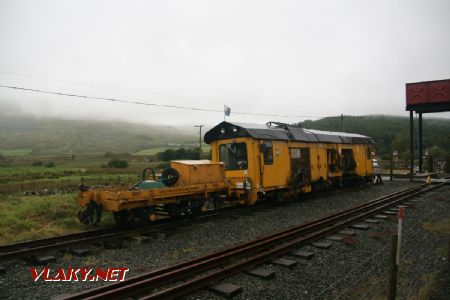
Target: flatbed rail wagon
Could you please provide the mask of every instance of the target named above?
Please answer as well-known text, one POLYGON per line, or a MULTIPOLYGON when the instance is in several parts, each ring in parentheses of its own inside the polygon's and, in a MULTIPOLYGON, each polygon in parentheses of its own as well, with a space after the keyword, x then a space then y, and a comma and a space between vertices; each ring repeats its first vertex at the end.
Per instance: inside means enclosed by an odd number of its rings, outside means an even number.
POLYGON ((91 187, 81 186, 78 198, 79 205, 87 208, 79 214, 80 220, 88 225, 94 225, 99 222, 103 210, 113 212, 115 219, 119 225, 133 225, 137 222, 144 225, 157 219, 158 215, 165 214, 169 216, 176 216, 196 213, 217 207, 229 194, 229 186, 225 179, 224 164, 207 160, 186 160, 182 161, 172 161, 170 168, 164 170, 158 179, 151 168, 144 169, 142 180, 130 188, 125 186, 113 187, 91 187))

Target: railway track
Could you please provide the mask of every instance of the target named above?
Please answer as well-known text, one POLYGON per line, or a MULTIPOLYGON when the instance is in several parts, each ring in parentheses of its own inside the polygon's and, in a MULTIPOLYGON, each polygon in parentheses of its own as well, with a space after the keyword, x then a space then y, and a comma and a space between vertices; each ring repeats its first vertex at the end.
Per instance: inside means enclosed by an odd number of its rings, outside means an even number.
POLYGON ((92 230, 60 236, 53 237, 36 240, 33 240, 4 245, 0 245, 0 261, 4 261, 38 253, 47 250, 67 247, 81 243, 90 241, 99 237, 104 237, 108 236, 113 237, 120 229, 115 227, 113 228, 109 228, 97 230, 92 230))
POLYGON ((118 227, 105 228, 105 229, 92 230, 59 236, 4 245, 0 245, 0 262, 20 258, 31 256, 46 252, 73 247, 78 247, 81 245, 86 245, 98 243, 102 241, 115 240, 137 235, 143 235, 160 230, 171 228, 185 224, 195 219, 200 219, 211 218, 228 213, 232 210, 240 209, 237 207, 228 206, 220 209, 209 211, 197 216, 190 216, 174 219, 164 218, 148 226, 135 228, 126 229, 118 227))
POLYGON ((446 183, 430 186, 422 185, 381 197, 364 204, 318 220, 297 226, 245 243, 201 257, 172 266, 138 275, 127 280, 81 292, 77 294, 67 295, 62 299, 118 299, 132 296, 144 299, 171 299, 185 295, 209 286, 235 274, 248 270, 269 260, 288 253, 294 248, 308 244, 345 228, 363 219, 385 210, 394 205, 400 204, 413 197, 440 187, 446 183))

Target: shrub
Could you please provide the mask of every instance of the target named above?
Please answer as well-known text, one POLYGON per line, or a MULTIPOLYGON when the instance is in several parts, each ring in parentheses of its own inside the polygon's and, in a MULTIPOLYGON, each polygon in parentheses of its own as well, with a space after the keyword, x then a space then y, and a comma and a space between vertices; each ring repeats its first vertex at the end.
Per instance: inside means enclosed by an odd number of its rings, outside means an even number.
POLYGON ((43 162, 41 161, 35 161, 30 165, 35 166, 42 166, 43 164, 43 162))
POLYGON ((104 157, 113 157, 114 155, 114 153, 110 152, 106 152, 104 155, 104 157))
POLYGON ((55 164, 51 161, 47 162, 45 165, 45 167, 50 168, 56 167, 55 166, 55 164))
POLYGON ((179 159, 199 159, 201 153, 199 148, 188 149, 182 148, 180 148, 176 150, 172 149, 168 149, 163 152, 160 152, 156 154, 160 161, 167 161, 179 159))
POLYGON ((428 149, 429 151, 429 155, 432 157, 439 159, 445 159, 445 158, 447 155, 447 151, 444 149, 440 147, 435 145, 428 149))
POLYGON ((163 152, 158 153, 159 160, 162 161, 168 161, 172 160, 177 159, 176 155, 176 151, 172 149, 168 149, 163 152))
POLYGON ((125 160, 115 159, 113 159, 108 162, 108 167, 111 168, 128 168, 129 165, 127 161, 125 160))

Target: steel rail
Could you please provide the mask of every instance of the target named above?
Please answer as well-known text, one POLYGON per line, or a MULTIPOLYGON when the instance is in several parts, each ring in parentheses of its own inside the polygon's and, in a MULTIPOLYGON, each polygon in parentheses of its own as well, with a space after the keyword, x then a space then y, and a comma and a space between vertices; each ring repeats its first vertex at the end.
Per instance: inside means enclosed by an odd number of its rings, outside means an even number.
POLYGON ((139 234, 145 234, 153 231, 171 228, 182 225, 193 220, 206 218, 210 218, 228 213, 231 210, 236 210, 241 207, 236 206, 230 206, 219 209, 210 211, 199 215, 182 217, 174 219, 166 218, 144 227, 130 228, 125 228, 115 227, 96 230, 92 230, 47 238, 27 241, 4 245, 0 245, 0 262, 34 255, 46 251, 55 250, 104 241, 112 240, 134 235, 139 234))
POLYGON ((10 252, 21 249, 30 248, 47 245, 60 242, 63 238, 72 239, 78 239, 84 237, 94 236, 111 233, 120 230, 120 228, 112 227, 114 228, 108 228, 95 230, 91 230, 69 234, 61 236, 56 236, 34 240, 21 241, 21 242, 0 245, 0 254, 10 252))
MULTIPOLYGON (((260 252, 263 249, 272 249, 272 251, 288 251, 284 248, 279 250, 280 243, 284 243, 318 230, 329 227, 336 231, 335 224, 341 219, 345 217, 351 217, 360 212, 366 211, 366 214, 353 217, 349 222, 354 222, 366 216, 377 212, 396 203, 403 201, 414 195, 422 193, 430 189, 424 189, 425 185, 421 185, 375 199, 367 203, 357 206, 334 215, 330 216, 305 224, 287 229, 258 239, 250 242, 241 244, 218 252, 188 261, 166 268, 153 271, 136 276, 124 281, 84 291, 77 294, 68 295, 63 299, 106 299, 111 297, 118 298, 139 294, 154 288, 163 286, 172 282, 188 278, 196 275, 202 272, 225 265, 234 259, 237 259, 260 252)), ((189 287, 183 285, 182 289, 186 292, 192 291, 189 287)), ((206 286, 217 279, 211 278, 207 280, 206 286)), ((175 294, 180 293, 178 289, 175 294)), ((170 298, 171 294, 166 294, 170 298)), ((344 228, 346 225, 341 224, 344 228)), ((277 254, 271 253, 272 256, 277 254)))

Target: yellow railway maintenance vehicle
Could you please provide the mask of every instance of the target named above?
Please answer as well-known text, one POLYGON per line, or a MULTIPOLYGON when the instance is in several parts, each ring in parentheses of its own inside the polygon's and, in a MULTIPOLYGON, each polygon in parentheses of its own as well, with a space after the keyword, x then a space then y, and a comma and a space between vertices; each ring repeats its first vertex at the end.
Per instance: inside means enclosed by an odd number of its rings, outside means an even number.
POLYGON ((275 122, 270 122, 262 126, 222 122, 205 134, 205 142, 211 144, 212 160, 224 162, 226 177, 230 185, 231 196, 236 199, 242 204, 253 204, 260 199, 273 198, 279 201, 297 198, 299 194, 329 187, 362 180, 368 181, 372 180, 372 162, 373 142, 371 138, 362 135, 336 132, 329 132, 305 129, 296 126, 275 122))
POLYGON ((357 181, 370 181, 372 177, 372 160, 373 144, 372 139, 363 135, 312 130, 275 122, 270 122, 265 125, 248 125, 226 122, 224 121, 207 132, 204 137, 205 142, 211 145, 212 160, 172 161, 170 168, 164 170, 158 179, 150 168, 145 169, 142 180, 130 188, 121 187, 109 188, 92 188, 81 185, 77 203, 86 209, 78 215, 82 222, 91 225, 98 223, 103 210, 112 212, 118 224, 129 225, 137 222, 144 225, 156 219, 162 211, 170 216, 176 216, 196 213, 228 203, 252 205, 258 201, 268 199, 283 201, 297 198, 300 194, 357 181))

